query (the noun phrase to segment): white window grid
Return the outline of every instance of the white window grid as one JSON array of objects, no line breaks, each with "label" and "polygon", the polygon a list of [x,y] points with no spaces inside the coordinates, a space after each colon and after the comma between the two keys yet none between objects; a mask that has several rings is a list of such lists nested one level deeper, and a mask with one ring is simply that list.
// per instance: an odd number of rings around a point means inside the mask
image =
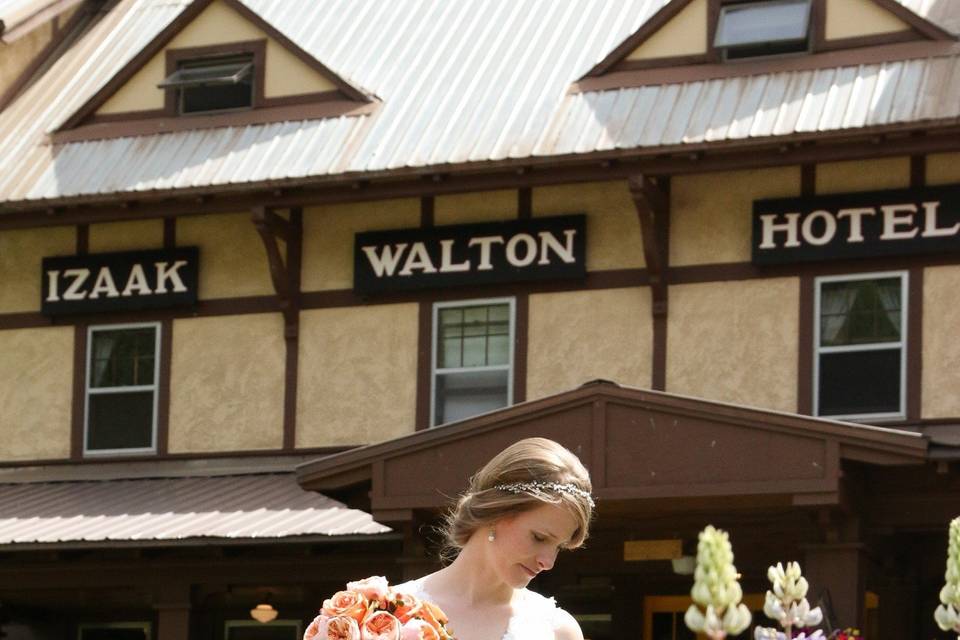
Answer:
[{"label": "white window grid", "polygon": [[[437,379],[439,375],[446,375],[490,371],[507,371],[508,375],[507,386],[507,406],[513,405],[515,326],[515,297],[506,298],[492,298],[434,303],[432,315],[431,348],[431,382],[430,427],[436,426]],[[508,342],[509,346],[509,355],[508,364],[487,366],[470,367],[438,368],[437,363],[439,354],[437,349],[439,316],[440,310],[448,308],[463,308],[494,305],[496,304],[508,304],[509,312]]]},{"label": "white window grid", "polygon": [[[895,412],[851,414],[821,416],[833,419],[857,421],[892,420],[904,419],[906,415],[906,365],[907,355],[906,350],[908,326],[908,308],[909,276],[908,271],[896,271],[874,272],[849,275],[823,276],[815,278],[814,324],[813,400],[813,414],[820,417],[819,400],[820,354],[866,351],[900,350],[900,384],[899,411]],[[837,346],[821,346],[821,296],[822,284],[832,282],[849,282],[884,279],[887,278],[900,278],[901,296],[900,340],[887,342]]]},{"label": "white window grid", "polygon": [[[107,456],[121,454],[125,455],[157,452],[157,427],[161,326],[160,322],[147,322],[88,326],[86,347],[85,378],[83,452],[84,456]],[[95,332],[131,329],[154,328],[155,335],[153,385],[133,385],[97,388],[91,385],[91,368],[93,337]],[[87,448],[89,425],[89,400],[92,395],[153,391],[151,446],[147,447],[112,449],[95,449],[91,450]]]}]

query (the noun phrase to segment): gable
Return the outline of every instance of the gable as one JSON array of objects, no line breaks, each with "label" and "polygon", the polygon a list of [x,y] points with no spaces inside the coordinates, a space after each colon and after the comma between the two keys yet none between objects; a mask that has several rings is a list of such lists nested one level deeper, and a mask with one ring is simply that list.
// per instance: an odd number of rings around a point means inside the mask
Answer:
[{"label": "gable", "polygon": [[157,86],[166,76],[166,54],[168,50],[207,47],[237,42],[266,41],[266,48],[264,78],[264,94],[267,99],[332,91],[337,89],[333,82],[306,64],[264,31],[222,0],[216,0],[210,4],[107,100],[95,113],[99,115],[164,109],[165,91]]},{"label": "gable", "polygon": [[708,0],[693,0],[677,14],[628,55],[626,60],[642,60],[702,54],[706,54],[708,47],[707,36]]},{"label": "gable", "polygon": [[906,32],[910,30],[911,26],[896,16],[889,10],[878,5],[872,0],[826,0],[825,39],[832,40],[872,36],[886,34]]}]

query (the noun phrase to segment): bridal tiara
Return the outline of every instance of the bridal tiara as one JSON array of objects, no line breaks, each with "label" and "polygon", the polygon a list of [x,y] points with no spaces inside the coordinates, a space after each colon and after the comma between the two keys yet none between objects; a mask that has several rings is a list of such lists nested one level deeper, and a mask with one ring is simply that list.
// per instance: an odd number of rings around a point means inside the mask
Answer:
[{"label": "bridal tiara", "polygon": [[596,506],[593,498],[590,493],[582,489],[571,483],[564,483],[537,481],[528,481],[526,482],[516,482],[497,485],[492,488],[516,494],[527,492],[537,493],[547,490],[560,493],[564,493],[575,496],[585,500],[592,508]]}]

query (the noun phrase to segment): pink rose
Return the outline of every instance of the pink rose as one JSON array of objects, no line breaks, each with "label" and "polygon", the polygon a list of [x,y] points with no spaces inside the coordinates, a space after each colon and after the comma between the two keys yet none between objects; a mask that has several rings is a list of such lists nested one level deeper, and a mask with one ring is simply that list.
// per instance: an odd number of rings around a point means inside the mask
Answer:
[{"label": "pink rose", "polygon": [[325,629],[321,629],[321,634],[317,640],[361,640],[361,635],[359,626],[355,620],[348,616],[335,616],[326,621]]},{"label": "pink rose", "polygon": [[320,614],[314,618],[304,633],[303,640],[326,640],[325,638],[326,628],[329,617],[323,614]]},{"label": "pink rose", "polygon": [[369,615],[363,622],[361,626],[361,640],[400,640],[400,635],[401,623],[396,617],[385,611],[378,611]]},{"label": "pink rose", "polygon": [[355,591],[360,593],[368,599],[382,601],[387,595],[389,589],[388,582],[385,577],[379,576],[372,576],[361,580],[347,583],[346,588],[350,591]]},{"label": "pink rose", "polygon": [[401,636],[400,640],[439,640],[439,634],[433,626],[421,619],[412,619],[402,626],[401,632]]}]

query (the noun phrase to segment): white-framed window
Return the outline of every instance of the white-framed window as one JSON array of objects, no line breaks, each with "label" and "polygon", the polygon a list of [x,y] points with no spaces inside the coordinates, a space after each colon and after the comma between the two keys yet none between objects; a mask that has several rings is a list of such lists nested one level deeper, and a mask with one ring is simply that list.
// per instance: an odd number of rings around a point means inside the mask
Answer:
[{"label": "white-framed window", "polygon": [[713,45],[722,52],[725,59],[732,59],[802,52],[809,49],[811,0],[746,0],[748,1],[726,2],[721,6]]},{"label": "white-framed window", "polygon": [[431,425],[435,426],[464,419],[512,404],[515,319],[515,301],[512,297],[461,302],[436,303],[433,308],[432,330]]},{"label": "white-framed window", "polygon": [[814,415],[863,420],[904,418],[906,413],[906,353],[908,273],[903,271],[852,275],[819,277],[815,281],[815,300]]},{"label": "white-framed window", "polygon": [[87,623],[79,625],[77,639],[82,640],[149,640],[151,636],[151,626],[149,622],[114,622],[112,623]]},{"label": "white-framed window", "polygon": [[88,455],[109,454],[151,453],[156,451],[156,435],[160,341],[160,322],[90,326],[87,336],[86,390],[84,440],[84,453]]},{"label": "white-framed window", "polygon": [[229,620],[225,622],[224,640],[300,640],[302,635],[301,624],[300,620],[284,619],[279,619],[266,623],[262,623],[252,620]]}]

